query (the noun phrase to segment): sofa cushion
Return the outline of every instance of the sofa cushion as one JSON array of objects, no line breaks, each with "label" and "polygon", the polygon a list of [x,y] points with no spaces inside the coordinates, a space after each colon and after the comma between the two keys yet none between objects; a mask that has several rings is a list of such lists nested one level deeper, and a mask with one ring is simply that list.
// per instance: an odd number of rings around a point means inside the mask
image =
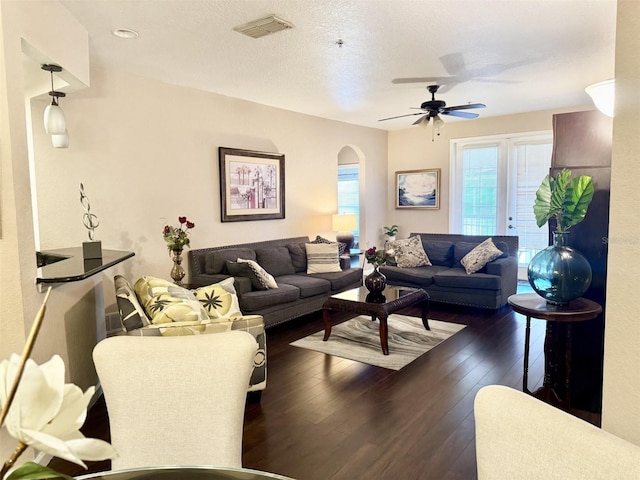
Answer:
[{"label": "sofa cushion", "polygon": [[353,285],[362,285],[362,268],[352,268],[338,272],[319,273],[312,276],[327,280],[331,283],[331,292],[339,291]]},{"label": "sofa cushion", "polygon": [[237,262],[231,261],[227,261],[227,268],[231,275],[245,277],[250,279],[253,289],[258,290],[277,289],[278,286],[274,278],[254,261],[240,258],[238,258]]},{"label": "sofa cushion", "polygon": [[289,250],[286,246],[277,246],[279,247],[274,247],[255,249],[256,260],[259,265],[270,274],[275,277],[283,275],[288,275],[296,273],[294,267]]},{"label": "sofa cushion", "polygon": [[[477,246],[481,243],[461,242],[456,242],[454,246],[454,266],[461,267],[461,259]],[[501,250],[502,254],[498,258],[505,258],[509,256],[509,249],[508,245],[504,242],[496,242],[495,244],[497,248]]]},{"label": "sofa cushion", "polygon": [[140,303],[132,287],[126,278],[118,274],[114,278],[114,282],[117,304],[122,325],[126,332],[141,328],[150,324],[150,322],[144,309]]},{"label": "sofa cushion", "polygon": [[504,253],[496,247],[491,238],[488,238],[478,245],[462,258],[460,262],[463,267],[464,267],[467,274],[471,274],[476,272],[483,268],[489,262],[501,256]]},{"label": "sofa cushion", "polygon": [[166,280],[148,276],[143,276],[135,282],[133,288],[152,323],[157,324],[184,321],[188,322],[209,320],[207,313],[192,292]]},{"label": "sofa cushion", "polygon": [[398,267],[403,268],[426,266],[430,266],[431,264],[423,246],[419,235],[406,239],[390,242],[389,248],[395,252],[395,260]]},{"label": "sofa cushion", "polygon": [[205,310],[212,321],[229,321],[229,317],[241,316],[238,300],[234,286],[234,278],[230,277],[220,282],[195,289],[193,292]]},{"label": "sofa cushion", "polygon": [[339,255],[343,255],[346,249],[346,244],[341,242],[333,241],[329,240],[318,235],[317,235],[314,241],[310,242],[318,245],[318,243],[323,244],[334,244],[334,243],[338,245],[338,253]]},{"label": "sofa cushion", "polygon": [[290,253],[291,258],[295,273],[306,272],[307,268],[307,257],[306,252],[305,243],[295,243],[293,244],[288,244],[287,247]]},{"label": "sofa cushion", "polygon": [[453,262],[454,246],[453,242],[448,241],[426,240],[422,239],[422,243],[426,253],[432,265],[451,267]]},{"label": "sofa cushion", "polygon": [[342,272],[339,261],[338,248],[338,243],[331,243],[327,244],[321,243],[309,243],[305,245],[307,256],[307,273],[311,274],[331,272]]},{"label": "sofa cushion", "polygon": [[442,271],[448,270],[448,267],[438,266],[430,266],[406,268],[402,268],[390,266],[385,266],[379,270],[386,276],[387,281],[397,284],[407,283],[427,287],[433,284],[433,277]]},{"label": "sofa cushion", "polygon": [[438,286],[452,288],[462,288],[488,290],[500,290],[502,282],[501,277],[482,273],[467,274],[463,268],[450,268],[442,271],[433,277],[434,284]]},{"label": "sofa cushion", "polygon": [[205,274],[231,274],[227,269],[226,261],[231,261],[236,262],[238,258],[241,258],[251,260],[256,260],[256,255],[254,250],[246,248],[229,248],[207,253],[205,259]]},{"label": "sofa cushion", "polygon": [[300,291],[296,286],[285,284],[281,284],[278,289],[262,290],[255,290],[244,294],[240,296],[240,303],[243,313],[253,312],[257,312],[263,309],[300,299]]},{"label": "sofa cushion", "polygon": [[300,289],[300,298],[310,297],[329,292],[331,289],[331,283],[325,279],[319,278],[315,275],[286,275],[277,277],[276,280],[279,285],[285,284],[292,285]]}]

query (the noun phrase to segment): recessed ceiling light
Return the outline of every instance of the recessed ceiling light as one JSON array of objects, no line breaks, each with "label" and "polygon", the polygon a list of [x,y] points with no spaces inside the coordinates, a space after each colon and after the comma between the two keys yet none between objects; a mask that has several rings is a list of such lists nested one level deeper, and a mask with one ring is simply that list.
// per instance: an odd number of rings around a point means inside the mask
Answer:
[{"label": "recessed ceiling light", "polygon": [[117,28],[112,30],[112,34],[118,37],[126,39],[131,39],[136,38],[140,35],[135,31],[130,29],[122,28]]}]

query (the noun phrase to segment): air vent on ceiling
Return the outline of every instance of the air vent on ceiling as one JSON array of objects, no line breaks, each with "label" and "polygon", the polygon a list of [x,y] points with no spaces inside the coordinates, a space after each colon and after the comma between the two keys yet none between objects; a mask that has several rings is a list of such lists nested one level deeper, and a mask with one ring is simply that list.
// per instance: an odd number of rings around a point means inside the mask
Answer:
[{"label": "air vent on ceiling", "polygon": [[274,15],[269,15],[267,17],[232,28],[236,31],[254,38],[258,38],[280,31],[293,28],[293,24],[282,19]]}]

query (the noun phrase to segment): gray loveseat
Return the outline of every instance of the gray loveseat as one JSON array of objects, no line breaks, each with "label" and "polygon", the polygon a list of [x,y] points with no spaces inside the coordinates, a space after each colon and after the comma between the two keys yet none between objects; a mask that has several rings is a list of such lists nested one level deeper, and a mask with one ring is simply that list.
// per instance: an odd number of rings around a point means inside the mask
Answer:
[{"label": "gray loveseat", "polygon": [[[362,268],[350,268],[348,257],[341,262],[341,271],[335,272],[307,274],[307,261],[305,243],[312,243],[306,236],[200,249],[188,250],[189,282],[190,286],[213,284],[231,276],[235,277],[234,283],[242,313],[246,315],[262,315],[266,328],[320,310],[325,300],[333,294],[362,285]],[[231,275],[228,262],[236,262],[238,258],[255,261],[265,270],[275,278],[278,288],[272,289],[257,289],[255,283],[248,277],[236,274]]]},{"label": "gray loveseat", "polygon": [[[517,267],[518,236],[485,236],[450,234],[411,233],[410,237],[419,235],[426,254],[433,265],[408,268],[386,265],[380,267],[380,271],[386,276],[388,284],[423,288],[428,292],[432,301],[491,309],[497,309],[506,304],[509,296],[517,292]],[[504,253],[500,257],[486,264],[484,268],[475,273],[467,274],[459,261],[470,251],[489,237],[493,239],[494,245]]]}]

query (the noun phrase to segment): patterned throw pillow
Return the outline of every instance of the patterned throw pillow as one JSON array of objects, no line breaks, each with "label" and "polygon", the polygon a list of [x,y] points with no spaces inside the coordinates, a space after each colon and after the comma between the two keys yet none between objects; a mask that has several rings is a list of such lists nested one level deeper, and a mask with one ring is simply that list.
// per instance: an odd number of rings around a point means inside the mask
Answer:
[{"label": "patterned throw pillow", "polygon": [[242,316],[239,306],[238,300],[234,286],[234,278],[230,277],[218,283],[198,288],[192,291],[204,308],[211,320],[221,322],[229,321],[230,317]]},{"label": "patterned throw pillow", "polygon": [[144,309],[140,304],[134,291],[127,279],[119,274],[114,277],[114,282],[117,304],[122,325],[127,332],[141,328],[150,324],[149,319]]},{"label": "patterned throw pillow", "polygon": [[407,268],[425,266],[430,266],[432,265],[423,247],[420,235],[416,235],[407,239],[399,240],[390,243],[389,248],[395,251],[395,259],[398,267],[403,268]]},{"label": "patterned throw pillow", "polygon": [[259,264],[252,260],[249,260],[238,258],[237,261],[239,263],[247,264],[257,278],[261,285],[266,289],[274,289],[279,288],[273,276],[263,269]]},{"label": "patterned throw pillow", "polygon": [[143,276],[135,282],[133,288],[151,321],[154,324],[188,321],[208,321],[210,317],[192,292],[169,281],[149,276]]},{"label": "patterned throw pillow", "polygon": [[307,256],[307,274],[319,273],[340,272],[341,270],[339,259],[339,255],[338,244],[334,242],[332,243],[309,243],[305,245]]},{"label": "patterned throw pillow", "polygon": [[317,244],[337,244],[338,246],[338,253],[339,255],[343,255],[346,249],[347,244],[340,242],[334,242],[324,238],[318,235],[312,243]]},{"label": "patterned throw pillow", "polygon": [[496,247],[491,238],[488,238],[463,257],[460,262],[468,275],[476,272],[483,268],[486,264],[499,257],[504,253]]}]

